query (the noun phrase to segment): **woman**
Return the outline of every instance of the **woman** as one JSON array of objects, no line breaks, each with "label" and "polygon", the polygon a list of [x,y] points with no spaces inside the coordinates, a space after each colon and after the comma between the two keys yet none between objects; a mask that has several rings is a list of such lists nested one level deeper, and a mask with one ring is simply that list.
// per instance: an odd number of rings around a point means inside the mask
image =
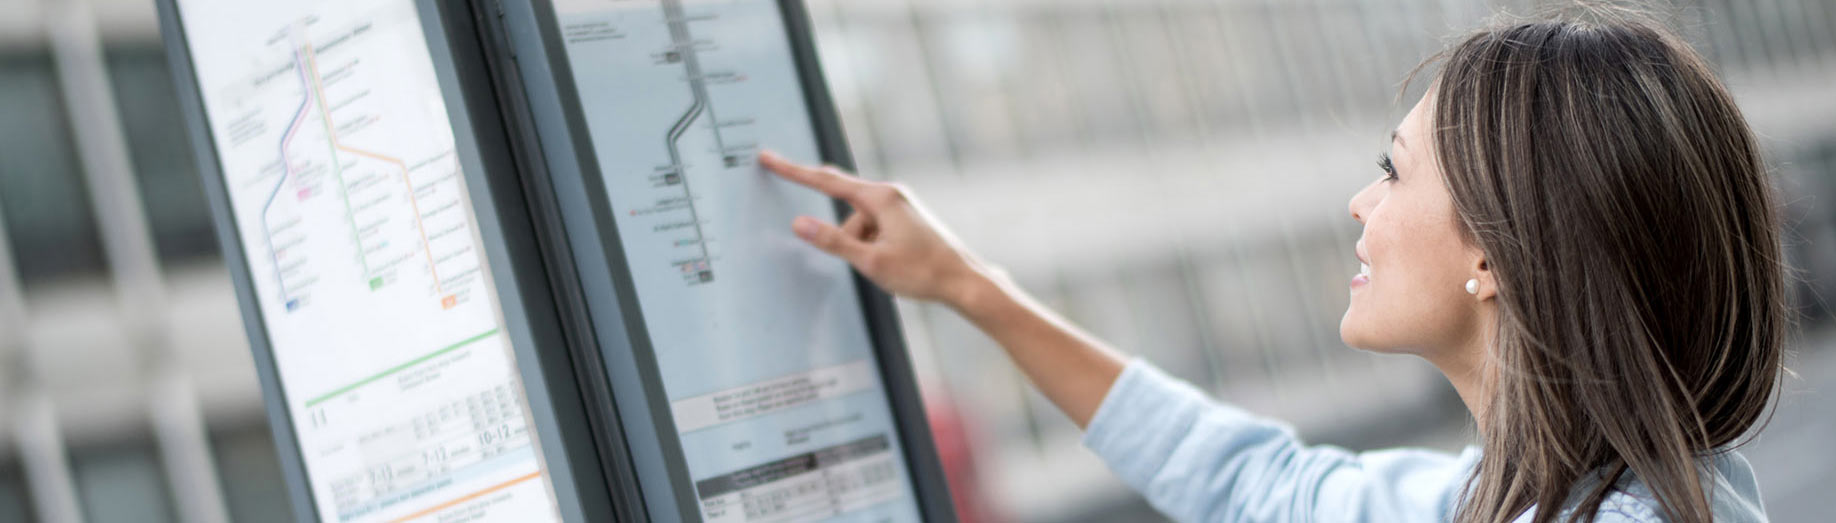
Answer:
[{"label": "woman", "polygon": [[890,292],[949,305],[995,339],[1039,389],[1086,431],[1085,443],[1156,507],[1179,520],[1754,521],[1765,519],[1752,470],[1732,447],[1760,421],[1780,374],[1785,316],[1778,220],[1755,140],[1728,94],[1701,58],[1676,37],[1647,23],[1555,21],[1504,26],[1480,32],[1444,52],[1439,77],[1396,129],[1377,179],[1350,200],[1350,216],[1364,226],[1340,337],[1353,348],[1421,356],[1447,376],[1478,424],[1482,444],[1455,457],[1417,449],[1357,453],[1302,445],[1285,426],[1215,402],[1138,360],[1131,361],[1047,310],[964,248],[905,191],[893,185],[864,181],[835,170],[794,165],[767,152],[761,163],[786,178],[846,200],[859,211],[838,227],[804,216],[791,225],[801,239],[842,258]]}]

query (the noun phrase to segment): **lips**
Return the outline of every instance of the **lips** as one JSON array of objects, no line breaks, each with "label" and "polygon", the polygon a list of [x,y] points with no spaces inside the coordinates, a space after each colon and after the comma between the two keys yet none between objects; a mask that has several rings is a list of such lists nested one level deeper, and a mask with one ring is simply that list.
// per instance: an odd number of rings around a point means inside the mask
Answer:
[{"label": "lips", "polygon": [[1359,271],[1352,279],[1350,283],[1351,287],[1358,287],[1368,283],[1370,279],[1371,268],[1367,257],[1364,253],[1363,240],[1359,240],[1354,250],[1354,253],[1360,263],[1359,267]]}]

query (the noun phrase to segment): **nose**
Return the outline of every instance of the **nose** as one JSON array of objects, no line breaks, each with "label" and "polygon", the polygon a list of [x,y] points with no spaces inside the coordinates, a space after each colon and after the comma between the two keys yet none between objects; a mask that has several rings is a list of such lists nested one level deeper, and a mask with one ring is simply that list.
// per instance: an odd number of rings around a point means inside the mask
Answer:
[{"label": "nose", "polygon": [[1353,196],[1348,204],[1348,209],[1353,219],[1361,224],[1365,222],[1371,208],[1374,204],[1376,190],[1381,181],[1377,181],[1369,184]]}]

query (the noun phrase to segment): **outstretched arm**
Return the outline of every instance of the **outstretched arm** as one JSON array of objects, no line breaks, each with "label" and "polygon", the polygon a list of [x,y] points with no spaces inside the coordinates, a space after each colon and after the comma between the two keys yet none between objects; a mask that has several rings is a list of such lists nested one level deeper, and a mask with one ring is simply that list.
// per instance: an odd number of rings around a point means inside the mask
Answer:
[{"label": "outstretched arm", "polygon": [[848,202],[856,211],[839,226],[811,217],[798,217],[791,226],[798,236],[821,250],[845,259],[866,277],[891,292],[906,297],[943,303],[957,311],[998,343],[1033,384],[1081,428],[1086,426],[1127,363],[1114,351],[1035,301],[999,271],[982,263],[921,207],[917,199],[899,185],[859,179],[835,168],[797,165],[771,152],[760,154],[761,165],[786,179]]},{"label": "outstretched arm", "polygon": [[1333,447],[1306,447],[1285,424],[1213,402],[1203,393],[1143,363],[1128,364],[1120,355],[1030,298],[999,271],[980,262],[931,217],[912,195],[897,185],[861,180],[831,167],[799,166],[767,152],[760,157],[763,165],[780,176],[851,203],[856,212],[838,226],[810,217],[798,217],[792,226],[798,236],[824,251],[845,259],[875,283],[898,295],[948,304],[997,341],[1032,383],[1085,431],[1085,442],[1126,482],[1162,512],[1182,521],[1446,521],[1462,475],[1476,455],[1456,457],[1431,451],[1401,450],[1354,454]]}]

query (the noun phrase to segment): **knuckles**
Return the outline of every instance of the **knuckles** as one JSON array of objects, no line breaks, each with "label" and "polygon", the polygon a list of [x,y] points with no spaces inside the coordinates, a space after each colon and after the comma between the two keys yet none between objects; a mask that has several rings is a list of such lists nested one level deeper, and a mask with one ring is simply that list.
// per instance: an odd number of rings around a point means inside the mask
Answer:
[{"label": "knuckles", "polygon": [[890,206],[895,205],[905,200],[903,189],[898,185],[886,183],[876,184],[867,191],[867,198],[871,201],[882,206]]},{"label": "knuckles", "polygon": [[904,183],[894,181],[885,183],[903,198],[908,198],[913,193],[910,187]]}]

